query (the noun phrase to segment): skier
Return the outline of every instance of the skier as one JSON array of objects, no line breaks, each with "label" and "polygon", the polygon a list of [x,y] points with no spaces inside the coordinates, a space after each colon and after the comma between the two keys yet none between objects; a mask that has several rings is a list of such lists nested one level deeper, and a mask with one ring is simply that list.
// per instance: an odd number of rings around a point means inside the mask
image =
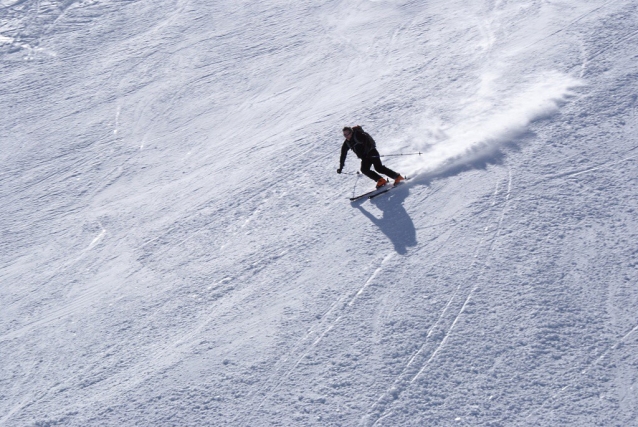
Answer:
[{"label": "skier", "polygon": [[394,185],[396,185],[405,179],[401,175],[386,167],[382,163],[380,159],[380,155],[376,148],[375,140],[359,126],[349,127],[343,127],[343,134],[346,139],[342,145],[340,161],[340,166],[336,173],[341,173],[344,166],[348,150],[352,149],[361,161],[361,172],[376,182],[376,187],[381,188],[389,182],[381,176],[370,169],[373,164],[375,170],[388,176],[394,180]]}]

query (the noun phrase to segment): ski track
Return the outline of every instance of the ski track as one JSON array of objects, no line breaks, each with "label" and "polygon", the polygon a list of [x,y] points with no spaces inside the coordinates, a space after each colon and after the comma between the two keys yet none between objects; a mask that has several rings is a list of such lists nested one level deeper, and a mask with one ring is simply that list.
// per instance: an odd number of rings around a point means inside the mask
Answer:
[{"label": "ski track", "polygon": [[[484,272],[488,265],[495,244],[501,232],[502,226],[511,197],[512,183],[512,172],[509,168],[508,173],[506,193],[502,202],[503,206],[498,212],[498,222],[489,239],[489,244],[484,258],[480,263],[480,267],[476,277],[475,283],[464,295],[463,302],[451,321],[448,325],[444,327],[445,332],[438,343],[433,343],[430,347],[436,346],[431,352],[422,352],[430,342],[431,335],[445,317],[452,303],[461,289],[461,285],[457,286],[438,318],[427,332],[426,339],[416,352],[410,358],[401,372],[395,379],[392,384],[374,403],[370,408],[367,415],[363,417],[364,424],[374,426],[380,425],[381,421],[392,413],[392,404],[399,398],[400,394],[417,381],[440,352],[444,349],[445,345],[453,333],[456,326],[463,314],[474,293],[478,288]],[[476,269],[480,252],[485,240],[481,238],[475,249],[471,268]],[[499,194],[500,180],[497,180],[490,205],[493,208],[498,206],[497,200]],[[425,359],[420,365],[417,372],[407,372],[417,358]],[[376,418],[370,416],[375,410],[379,414]],[[393,398],[390,402],[384,404],[392,393]],[[489,231],[489,225],[484,228],[485,233]],[[423,353],[424,357],[418,357]]]},{"label": "ski track", "polygon": [[595,8],[581,15],[575,19],[565,26],[562,27],[558,30],[541,39],[534,42],[526,47],[526,49],[531,47],[566,30],[586,17],[617,2],[618,0],[612,0],[605,3],[601,6]]},{"label": "ski track", "polygon": [[[592,172],[599,170],[604,170],[634,159],[638,156],[634,155],[615,161],[607,162],[594,167],[584,169],[576,171],[572,171],[563,173],[549,177],[549,179],[567,178],[571,178],[576,177],[580,175]],[[629,152],[634,151],[635,148],[628,151]]]},{"label": "ski track", "polygon": [[[363,293],[368,286],[382,271],[382,266],[393,258],[394,253],[385,256],[381,262],[381,267],[378,267],[366,281],[362,287],[353,294],[352,291],[343,293],[339,299],[333,303],[329,309],[320,319],[318,323],[314,326],[299,340],[291,351],[285,356],[279,359],[273,373],[256,392],[253,393],[253,397],[264,393],[264,396],[256,407],[250,406],[249,413],[240,415],[250,417],[253,411],[259,411],[264,405],[290,376],[299,365],[315,348],[319,343],[339,322],[349,311],[358,297]],[[282,365],[292,357],[297,360],[293,365],[282,374],[279,374]],[[299,357],[293,357],[292,354],[298,353],[298,349],[305,343],[311,343],[306,345]],[[277,381],[272,387],[268,387],[269,383],[273,382],[276,377]],[[314,340],[310,340],[312,335],[318,335]],[[334,310],[336,314],[330,316]],[[237,421],[238,415],[233,421]],[[344,302],[350,298],[349,302]],[[329,320],[332,316],[334,320]],[[321,332],[314,332],[321,330]]]}]

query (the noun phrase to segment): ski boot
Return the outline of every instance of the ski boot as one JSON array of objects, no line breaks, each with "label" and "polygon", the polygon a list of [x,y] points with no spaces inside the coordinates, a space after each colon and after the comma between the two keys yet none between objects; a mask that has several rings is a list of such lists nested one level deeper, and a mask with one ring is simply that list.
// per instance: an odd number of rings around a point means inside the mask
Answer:
[{"label": "ski boot", "polygon": [[381,178],[377,181],[376,188],[379,189],[387,184],[389,182],[386,179],[382,178]]}]

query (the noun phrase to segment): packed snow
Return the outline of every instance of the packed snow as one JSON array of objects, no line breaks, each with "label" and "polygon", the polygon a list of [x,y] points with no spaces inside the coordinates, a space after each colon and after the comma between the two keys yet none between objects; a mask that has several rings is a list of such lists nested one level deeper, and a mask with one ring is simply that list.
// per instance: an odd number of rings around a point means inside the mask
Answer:
[{"label": "packed snow", "polygon": [[[0,0],[0,235],[0,426],[638,426],[638,2],[627,0],[489,0],[469,1],[348,0],[311,1],[67,0]],[[337,173],[343,126],[359,124],[374,137],[386,165],[412,179],[379,197],[351,202],[347,198],[374,189],[374,182],[358,173],[359,161],[350,152],[343,175]]]}]

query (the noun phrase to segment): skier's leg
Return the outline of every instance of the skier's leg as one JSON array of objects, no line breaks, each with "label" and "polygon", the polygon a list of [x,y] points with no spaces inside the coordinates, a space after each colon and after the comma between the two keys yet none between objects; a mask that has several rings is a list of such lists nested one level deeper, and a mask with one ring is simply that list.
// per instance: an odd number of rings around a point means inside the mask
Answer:
[{"label": "skier's leg", "polygon": [[374,167],[377,172],[384,174],[388,176],[393,179],[396,179],[399,175],[398,173],[384,166],[381,161],[379,157],[372,157],[371,160]]},{"label": "skier's leg", "polygon": [[366,158],[361,160],[361,172],[368,177],[376,182],[378,182],[380,178],[382,177],[370,169],[372,164],[371,160],[370,158]]}]

